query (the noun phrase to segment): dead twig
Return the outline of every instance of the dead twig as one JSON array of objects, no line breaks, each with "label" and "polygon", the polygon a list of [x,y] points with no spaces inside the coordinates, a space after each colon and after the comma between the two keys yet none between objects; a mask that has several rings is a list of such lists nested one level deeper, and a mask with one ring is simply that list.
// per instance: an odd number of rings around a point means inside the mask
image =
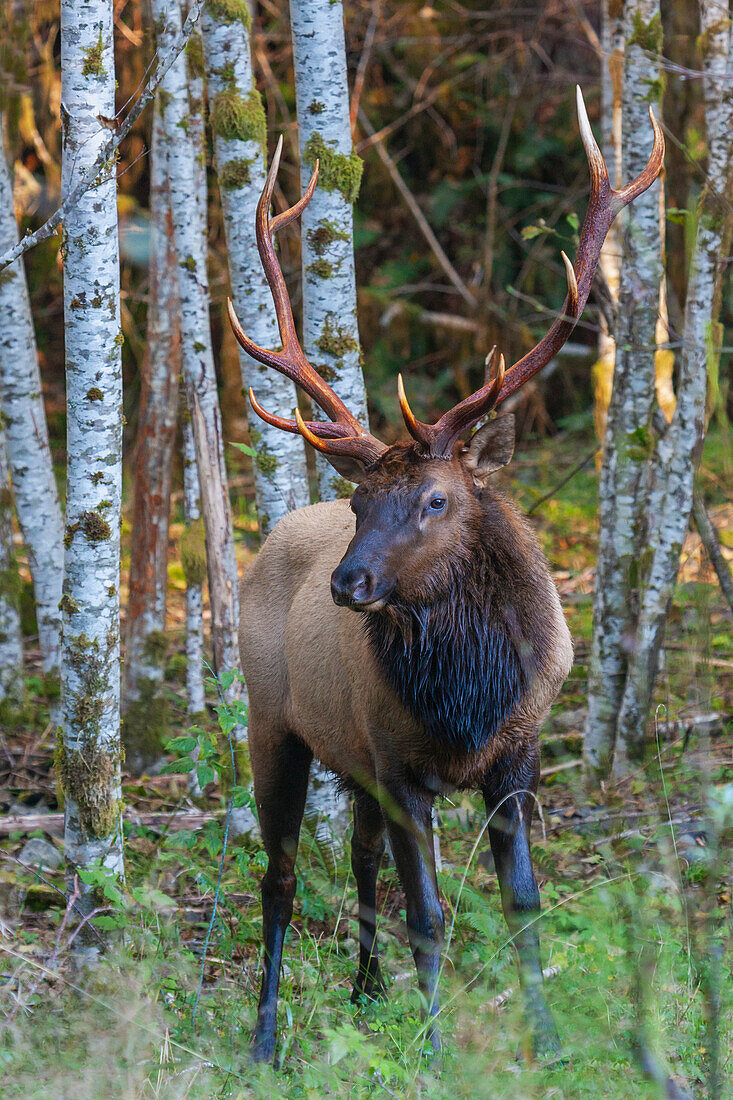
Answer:
[{"label": "dead twig", "polygon": [[374,138],[374,147],[403,199],[408,207],[436,258],[450,280],[467,303],[474,309],[477,304],[476,297],[465,284],[442,248],[420,207],[381,140],[376,140],[376,132],[361,106],[358,112],[359,121],[368,134]]},{"label": "dead twig", "polygon": [[353,136],[355,129],[359,108],[362,93],[373,44],[381,12],[381,0],[372,0],[372,9],[370,19],[365,33],[362,51],[360,57],[354,82],[354,86],[350,109],[350,125]]},{"label": "dead twig", "polygon": [[587,455],[572,467],[562,480],[549,491],[532,504],[527,510],[527,515],[531,514],[544,503],[551,498],[561,489],[578,473],[588,465],[595,457],[599,449],[598,447],[594,447]]}]

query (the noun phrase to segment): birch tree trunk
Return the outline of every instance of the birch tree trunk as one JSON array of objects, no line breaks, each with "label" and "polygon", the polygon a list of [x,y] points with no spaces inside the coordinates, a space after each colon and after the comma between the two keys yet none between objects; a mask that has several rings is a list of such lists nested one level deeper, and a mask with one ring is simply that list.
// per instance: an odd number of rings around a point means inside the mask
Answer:
[{"label": "birch tree trunk", "polygon": [[[590,776],[606,775],[613,759],[618,713],[624,689],[629,642],[638,595],[638,563],[641,550],[643,489],[652,445],[651,424],[655,390],[655,334],[662,270],[659,243],[659,199],[655,188],[650,188],[625,211],[625,218],[613,389],[606,428],[600,484],[600,535],[595,589],[593,637],[589,667],[588,716],[585,734],[585,763]],[[624,8],[623,178],[633,179],[645,166],[649,143],[648,108],[651,100],[657,108],[661,89],[658,64],[650,55],[660,54],[662,29],[658,0],[630,0]]]},{"label": "birch tree trunk", "polygon": [[[266,122],[259,92],[254,88],[250,43],[250,16],[244,1],[235,6],[209,2],[203,13],[204,48],[215,156],[224,221],[232,296],[235,308],[246,332],[262,347],[279,347],[280,338],[272,301],[257,250],[254,229],[255,211],[266,175]],[[250,440],[257,453],[254,463],[255,492],[261,538],[290,510],[309,504],[309,493],[303,437],[281,431],[257,419],[256,428],[250,419]],[[275,371],[263,368],[240,348],[240,365],[245,393],[251,385],[264,407],[288,416],[298,401],[293,383]]]},{"label": "birch tree trunk", "polygon": [[[352,148],[342,0],[291,0],[290,10],[301,165],[301,190],[305,189],[316,161],[320,163],[318,186],[302,217],[303,345],[305,354],[363,425],[369,424],[359,345],[353,242],[353,205],[360,186],[363,164]],[[338,792],[329,773],[314,763],[306,811],[308,817],[316,822],[316,835],[325,841],[330,833],[342,836],[348,820],[348,800]],[[352,495],[353,486],[338,475],[320,454],[316,456],[320,500]],[[324,418],[320,410],[314,405],[313,416]]]},{"label": "birch tree trunk", "polygon": [[0,701],[6,698],[19,700],[23,693],[23,651],[19,603],[19,577],[14,553],[12,519],[12,495],[10,486],[5,434],[0,419]]},{"label": "birch tree trunk", "polygon": [[205,710],[205,697],[203,675],[204,641],[203,618],[203,585],[206,575],[206,549],[204,527],[201,511],[201,497],[196,458],[196,450],[189,413],[182,398],[181,402],[182,416],[184,518],[186,527],[180,545],[182,563],[186,584],[186,671],[187,707],[189,715],[199,715]]},{"label": "birch tree trunk", "polygon": [[[221,421],[210,329],[206,243],[196,213],[201,180],[196,167],[196,151],[189,122],[188,76],[185,57],[180,55],[161,83],[167,100],[162,124],[167,150],[174,240],[178,259],[178,290],[181,312],[181,333],[184,385],[195,444],[206,539],[214,663],[218,676],[239,671],[238,638],[238,582],[231,510],[228,492]],[[153,11],[159,31],[159,48],[164,49],[169,38],[180,34],[181,24],[179,5],[154,0]],[[236,676],[225,692],[230,700],[238,697],[241,686]]]},{"label": "birch tree trunk", "polygon": [[135,459],[135,478],[123,699],[125,707],[124,738],[128,765],[144,766],[160,754],[167,718],[167,705],[162,689],[168,574],[168,548],[172,462],[175,445],[181,356],[177,276],[159,97],[155,100],[151,154],[150,216],[150,256],[146,355],[143,362],[139,420]]},{"label": "birch tree trunk", "polygon": [[[350,124],[342,0],[291,0],[290,7],[301,165],[301,188],[305,189],[317,158],[320,162],[319,180],[313,199],[302,215],[303,341],[304,353],[362,424],[368,425],[366,397],[360,359],[354,263],[352,206],[359,192],[363,163],[353,151]],[[321,500],[351,495],[351,485],[336,475],[332,467],[319,454],[316,459]],[[324,416],[315,406],[314,416]]]},{"label": "birch tree trunk", "polygon": [[[0,275],[0,401],[3,411],[8,457],[18,519],[28,555],[34,588],[43,672],[57,681],[60,668],[61,601],[63,573],[63,523],[52,463],[33,324],[23,262],[19,260]],[[3,151],[2,122],[0,117],[0,254],[14,246],[18,238],[14,212],[12,183]]]},{"label": "birch tree trunk", "polygon": [[[121,496],[122,391],[118,235],[114,162],[64,219],[64,303],[67,399],[67,488],[62,659],[62,741],[57,762],[65,798],[65,849],[67,877],[100,863],[117,877],[123,874],[121,820],[119,678],[119,573]],[[96,118],[115,116],[115,83],[112,4],[103,0],[61,0],[62,120],[63,124],[62,185],[65,194],[92,165],[107,134]],[[92,908],[94,888],[81,883],[83,907]]]},{"label": "birch tree trunk", "polygon": [[722,277],[728,197],[733,185],[733,55],[729,9],[718,0],[703,0],[701,7],[704,82],[708,149],[707,183],[699,208],[697,232],[688,286],[676,407],[669,427],[659,440],[652,465],[652,479],[646,503],[648,519],[648,544],[645,553],[641,603],[618,722],[619,750],[630,757],[641,756],[666,618],[679,567],[679,561],[692,507],[694,474],[701,453],[704,436],[708,373],[715,375],[721,340],[720,327],[713,312],[717,284]]}]

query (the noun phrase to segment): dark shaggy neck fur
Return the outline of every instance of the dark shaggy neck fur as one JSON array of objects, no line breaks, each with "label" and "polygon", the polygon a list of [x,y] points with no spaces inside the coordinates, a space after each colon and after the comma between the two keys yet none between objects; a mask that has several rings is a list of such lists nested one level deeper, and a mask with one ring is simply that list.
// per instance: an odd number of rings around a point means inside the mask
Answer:
[{"label": "dark shaggy neck fur", "polygon": [[[463,554],[452,562],[454,576],[448,593],[427,603],[405,606],[394,600],[384,611],[367,615],[366,627],[372,649],[387,680],[404,705],[436,740],[468,751],[480,749],[512,714],[541,660],[541,652],[551,641],[542,618],[542,585],[551,584],[536,544],[514,512],[507,514],[505,502],[493,494],[483,502],[486,508],[481,538],[467,559]],[[525,554],[517,554],[517,541],[524,544]]]}]

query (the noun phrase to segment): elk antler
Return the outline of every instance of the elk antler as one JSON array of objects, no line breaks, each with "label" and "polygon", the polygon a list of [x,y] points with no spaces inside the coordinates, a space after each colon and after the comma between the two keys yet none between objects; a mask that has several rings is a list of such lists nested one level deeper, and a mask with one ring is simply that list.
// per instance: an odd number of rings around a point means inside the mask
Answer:
[{"label": "elk antler", "polygon": [[449,457],[458,436],[516,391],[554,357],[569,337],[587,301],[603,243],[613,221],[620,210],[649,188],[661,171],[665,147],[663,134],[650,105],[649,113],[654,135],[653,148],[646,166],[637,178],[617,192],[610,187],[606,164],[592,133],[581,90],[576,86],[577,106],[580,131],[590,168],[591,190],[588,208],[581,233],[575,267],[570,262],[565,253],[561,253],[566,269],[568,292],[561,315],[557,318],[544,338],[526,355],[504,373],[503,356],[497,361],[495,348],[486,359],[493,364],[493,377],[480,389],[447,412],[432,426],[420,423],[412,414],[404,394],[401,377],[398,381],[398,393],[404,419],[410,433],[431,455]]},{"label": "elk antler", "polygon": [[269,212],[283,144],[281,135],[256,211],[256,236],[259,253],[274,302],[283,350],[279,352],[263,349],[253,342],[242,329],[231,301],[227,303],[230,322],[238,342],[248,354],[258,361],[277,370],[300,386],[326,413],[332,422],[304,422],[297,409],[293,420],[268,413],[258,402],[251,387],[248,392],[253,409],[266,422],[280,429],[301,435],[322,453],[354,459],[366,465],[373,463],[387,447],[366,431],[305,357],[298,340],[291,306],[284,278],[273,246],[272,235],[298,217],[310,202],[316,186],[319,166],[317,161],[306,191],[294,206],[272,218]]}]

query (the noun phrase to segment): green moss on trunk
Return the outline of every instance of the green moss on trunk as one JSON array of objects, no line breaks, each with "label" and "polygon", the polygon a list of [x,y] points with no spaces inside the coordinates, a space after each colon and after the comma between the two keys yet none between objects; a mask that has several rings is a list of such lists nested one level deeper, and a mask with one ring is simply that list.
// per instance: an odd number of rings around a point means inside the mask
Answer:
[{"label": "green moss on trunk", "polygon": [[225,24],[231,24],[237,21],[241,21],[248,31],[251,26],[251,15],[245,0],[207,0],[206,9],[213,18]]},{"label": "green moss on trunk", "polygon": [[78,750],[69,750],[64,745],[60,733],[54,760],[60,787],[64,797],[71,800],[77,807],[79,826],[86,836],[100,838],[110,837],[119,826],[122,804],[120,799],[115,797],[120,755],[96,743],[91,743]]},{"label": "green moss on trunk", "polygon": [[659,54],[662,48],[663,34],[661,15],[657,12],[649,22],[645,23],[640,13],[635,11],[633,18],[633,28],[627,46],[637,45],[644,51],[654,54]]},{"label": "green moss on trunk", "polygon": [[317,256],[322,257],[329,246],[337,240],[344,241],[349,241],[349,234],[339,229],[334,223],[327,219],[323,219],[318,225],[316,229],[307,231],[307,238],[310,245]]},{"label": "green moss on trunk", "polygon": [[317,132],[310,137],[303,150],[303,160],[313,168],[319,160],[319,186],[328,191],[339,190],[348,203],[353,203],[358,196],[363,170],[363,161],[356,153],[346,154],[338,153],[327,144],[321,134]]},{"label": "green moss on trunk", "polygon": [[105,75],[105,70],[102,64],[104,45],[102,35],[102,30],[100,25],[99,37],[96,44],[88,49],[84,54],[84,61],[82,67],[82,76],[90,76],[101,77]]},{"label": "green moss on trunk", "polygon": [[253,160],[246,158],[234,158],[223,165],[219,173],[219,181],[221,189],[229,191],[237,190],[245,186],[250,183],[251,175],[250,171]]},{"label": "green moss on trunk", "polygon": [[327,314],[319,337],[315,345],[322,353],[327,354],[338,360],[342,360],[349,351],[358,351],[358,342],[348,330],[336,322],[334,314]]},{"label": "green moss on trunk", "polygon": [[328,279],[333,275],[334,267],[329,261],[324,258],[319,258],[306,267],[307,272],[313,276],[320,279]]},{"label": "green moss on trunk", "polygon": [[211,109],[211,124],[215,133],[226,140],[256,141],[264,151],[266,144],[266,119],[260,95],[256,89],[252,89],[247,96],[242,96],[233,87],[220,92],[215,96]]}]

